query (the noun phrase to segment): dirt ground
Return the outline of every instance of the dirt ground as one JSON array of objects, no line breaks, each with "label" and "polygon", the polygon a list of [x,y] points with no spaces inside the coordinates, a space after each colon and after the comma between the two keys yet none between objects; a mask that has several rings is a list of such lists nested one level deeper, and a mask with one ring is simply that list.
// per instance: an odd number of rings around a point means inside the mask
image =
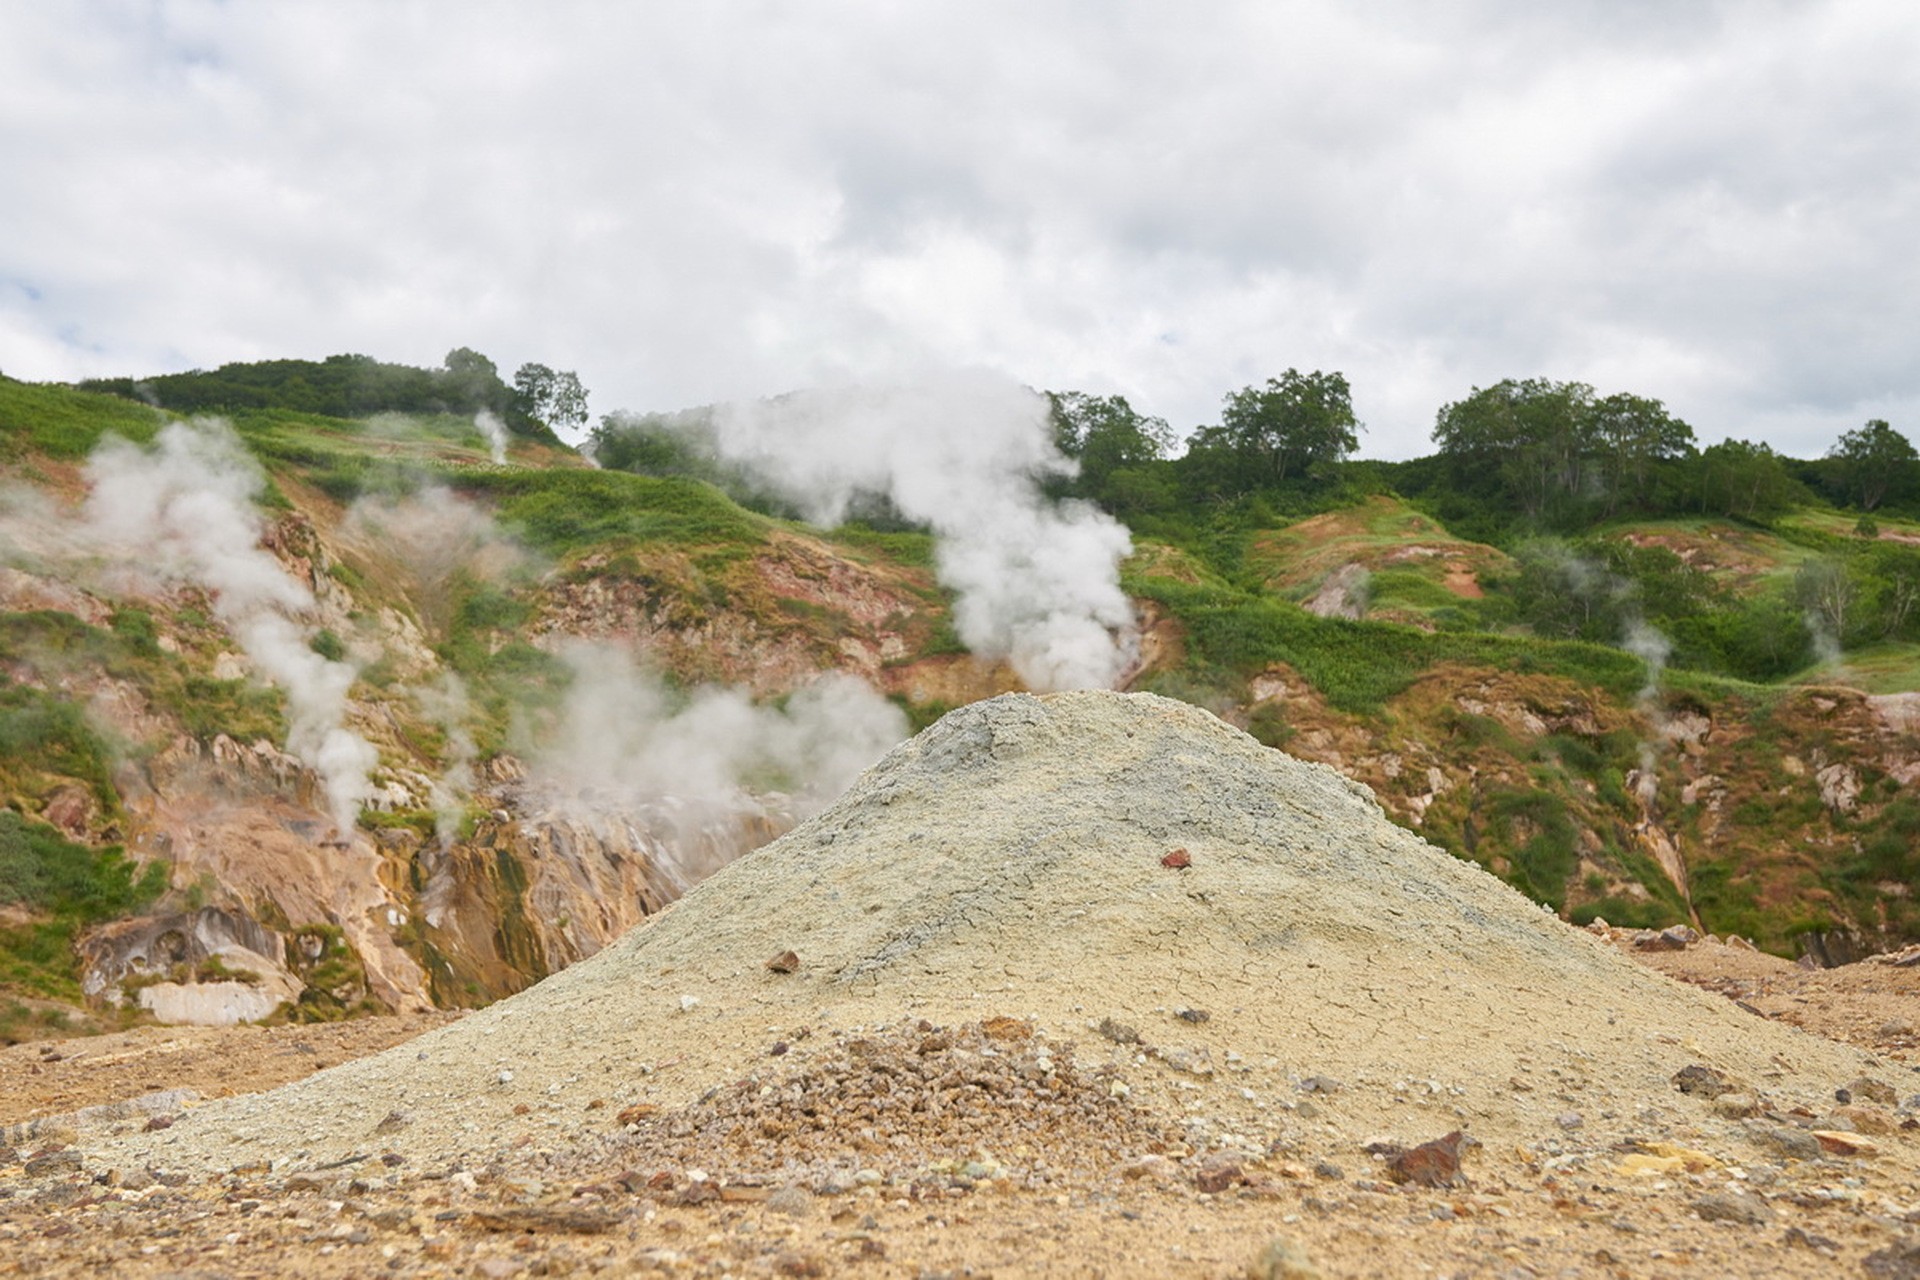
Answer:
[{"label": "dirt ground", "polygon": [[[1162,1135],[1165,1155],[1102,1168],[1100,1148],[1152,1139],[1146,1116],[1114,1110],[1100,1091],[1056,1090],[1071,1105],[1032,1132],[1057,1155],[1048,1184],[1011,1180],[990,1163],[949,1162],[948,1175],[905,1184],[865,1177],[821,1195],[750,1176],[726,1177],[728,1126],[765,1123],[748,1091],[708,1100],[701,1114],[635,1117],[599,1150],[550,1152],[524,1142],[517,1154],[471,1170],[412,1169],[396,1155],[288,1177],[266,1166],[209,1178],[63,1167],[61,1115],[162,1090],[190,1089],[207,1098],[271,1087],[406,1040],[453,1017],[379,1018],[321,1027],[158,1028],[0,1049],[0,1121],[20,1143],[0,1157],[0,1274],[168,1276],[584,1275],[799,1276],[1589,1276],[1826,1275],[1920,1276],[1920,1235],[1871,1158],[1833,1154],[1732,1168],[1676,1140],[1620,1153],[1610,1170],[1532,1150],[1466,1150],[1456,1186],[1398,1184],[1378,1154],[1274,1151],[1262,1160],[1193,1169],[1177,1134]],[[1916,1051],[1920,967],[1875,960],[1823,972],[1714,942],[1650,952],[1621,930],[1613,944],[1650,968],[1740,1002],[1752,1012],[1904,1062]],[[1739,1180],[1762,1193],[1730,1200],[1716,1190]],[[1012,1072],[1031,1060],[1004,1053]]]}]

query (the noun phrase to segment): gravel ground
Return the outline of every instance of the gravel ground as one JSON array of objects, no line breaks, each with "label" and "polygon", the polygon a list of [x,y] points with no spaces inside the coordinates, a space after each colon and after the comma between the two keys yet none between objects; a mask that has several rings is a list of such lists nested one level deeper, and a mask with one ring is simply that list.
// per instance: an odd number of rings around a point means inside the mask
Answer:
[{"label": "gravel ground", "polygon": [[1138,694],[1001,698],[958,711],[881,762],[833,809],[722,872],[616,946],[509,1001],[268,1093],[42,1130],[0,1160],[0,1266],[29,1274],[308,1274],[1081,1275],[1737,1275],[1920,1274],[1902,1251],[1920,1214],[1914,1082],[1892,1043],[1819,1039],[1623,957],[1628,941],[1568,928],[1487,876],[1386,823],[1364,788],[1265,749],[1193,708]]}]

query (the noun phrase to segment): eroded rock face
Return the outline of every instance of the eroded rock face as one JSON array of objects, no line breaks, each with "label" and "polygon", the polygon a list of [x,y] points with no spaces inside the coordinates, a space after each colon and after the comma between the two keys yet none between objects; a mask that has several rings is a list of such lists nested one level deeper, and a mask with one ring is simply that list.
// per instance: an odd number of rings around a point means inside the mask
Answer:
[{"label": "eroded rock face", "polygon": [[305,983],[287,968],[288,950],[284,936],[238,910],[210,907],[191,912],[156,914],[118,921],[90,933],[80,946],[85,966],[83,986],[89,996],[119,1003],[130,999],[167,1024],[225,1025],[263,1020],[300,998]]}]

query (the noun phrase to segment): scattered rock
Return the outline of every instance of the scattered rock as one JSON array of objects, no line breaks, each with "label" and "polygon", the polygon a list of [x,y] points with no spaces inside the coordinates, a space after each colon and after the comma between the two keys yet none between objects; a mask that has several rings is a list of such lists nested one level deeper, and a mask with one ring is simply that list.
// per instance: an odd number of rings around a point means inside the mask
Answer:
[{"label": "scattered rock", "polygon": [[1897,1241],[1866,1256],[1862,1261],[1863,1271],[1876,1280],[1920,1280],[1920,1238],[1909,1237]]},{"label": "scattered rock", "polygon": [[1872,1157],[1880,1154],[1880,1146],[1864,1135],[1849,1131],[1827,1130],[1812,1130],[1812,1135],[1826,1153],[1845,1156]]},{"label": "scattered rock", "polygon": [[27,1159],[22,1170],[27,1177],[34,1178],[76,1173],[81,1171],[83,1163],[81,1153],[70,1148],[43,1153]]},{"label": "scattered rock", "polygon": [[1712,1099],[1712,1106],[1715,1113],[1729,1119],[1744,1119],[1754,1115],[1759,1109],[1758,1101],[1750,1094],[1735,1091],[1720,1094]]},{"label": "scattered rock", "polygon": [[1247,1180],[1242,1166],[1238,1161],[1225,1157],[1217,1157],[1205,1163],[1195,1174],[1195,1184],[1199,1191],[1216,1194],[1224,1191]]},{"label": "scattered rock", "polygon": [[813,1210],[813,1196],[805,1189],[797,1185],[788,1185],[774,1192],[764,1203],[769,1211],[796,1218],[807,1217]]},{"label": "scattered rock", "polygon": [[1175,1017],[1192,1024],[1204,1023],[1210,1019],[1210,1013],[1204,1010],[1195,1008],[1183,1008],[1175,1012]]},{"label": "scattered rock", "polygon": [[1556,1123],[1561,1129],[1570,1132],[1584,1127],[1584,1119],[1582,1115],[1576,1112],[1567,1112],[1556,1117]]},{"label": "scattered rock", "polygon": [[1465,1180],[1461,1165],[1461,1155],[1469,1140],[1463,1132],[1456,1130],[1440,1138],[1389,1156],[1387,1160],[1387,1173],[1393,1182],[1432,1188],[1442,1188],[1464,1185]]},{"label": "scattered rock", "polygon": [[1772,1220],[1772,1211],[1759,1197],[1728,1192],[1709,1192],[1695,1199],[1691,1206],[1698,1217],[1709,1222],[1723,1221],[1749,1225],[1764,1225]]},{"label": "scattered rock", "polygon": [[1173,850],[1161,859],[1161,866],[1171,869],[1183,869],[1188,868],[1192,865],[1191,855],[1183,848]]},{"label": "scattered rock", "polygon": [[412,1121],[411,1117],[408,1113],[397,1110],[392,1110],[374,1127],[375,1134],[386,1134],[395,1133],[405,1129],[411,1125]]},{"label": "scattered rock", "polygon": [[1150,1179],[1162,1182],[1172,1181],[1178,1177],[1178,1170],[1171,1160],[1156,1154],[1150,1154],[1129,1161],[1121,1166],[1120,1173],[1123,1178],[1130,1180]]},{"label": "scattered rock", "polygon": [[1339,1092],[1344,1087],[1340,1081],[1325,1076],[1315,1075],[1303,1079],[1295,1086],[1298,1091],[1303,1093],[1331,1095]]},{"label": "scattered rock", "polygon": [[1853,1080],[1845,1087],[1854,1100],[1862,1100],[1886,1106],[1896,1106],[1898,1102],[1897,1092],[1893,1086],[1871,1077],[1862,1076]]},{"label": "scattered rock", "polygon": [[1136,1028],[1108,1017],[1101,1020],[1097,1032],[1104,1038],[1118,1044],[1132,1045],[1141,1043],[1141,1035]]},{"label": "scattered rock", "polygon": [[800,961],[797,953],[791,950],[786,950],[776,955],[765,962],[765,968],[776,974],[790,974],[796,972],[800,966]]},{"label": "scattered rock", "polygon": [[1697,1063],[1684,1067],[1672,1077],[1672,1083],[1681,1094],[1712,1099],[1724,1094],[1736,1091],[1737,1086],[1723,1073],[1713,1068]]},{"label": "scattered rock", "polygon": [[564,1206],[498,1206],[472,1211],[467,1221],[480,1229],[493,1232],[587,1234],[605,1234],[621,1221],[616,1215],[602,1210]]},{"label": "scattered rock", "polygon": [[1756,1144],[1773,1153],[1797,1160],[1817,1160],[1822,1156],[1823,1150],[1820,1143],[1810,1131],[1793,1127],[1750,1122],[1746,1130],[1748,1138]]},{"label": "scattered rock", "polygon": [[1897,1122],[1892,1114],[1879,1107],[1866,1105],[1845,1105],[1835,1108],[1828,1118],[1830,1128],[1878,1136],[1890,1135],[1896,1131]]},{"label": "scattered rock", "polygon": [[1784,1242],[1792,1246],[1808,1248],[1827,1254],[1837,1253],[1839,1246],[1835,1241],[1823,1236],[1812,1234],[1797,1226],[1788,1229],[1783,1236]]}]

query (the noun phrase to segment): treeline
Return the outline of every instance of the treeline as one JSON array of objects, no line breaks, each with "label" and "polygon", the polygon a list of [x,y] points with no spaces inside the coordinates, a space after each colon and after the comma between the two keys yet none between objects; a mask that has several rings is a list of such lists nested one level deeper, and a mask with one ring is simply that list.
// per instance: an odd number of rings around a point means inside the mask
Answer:
[{"label": "treeline", "polygon": [[384,412],[428,415],[493,413],[513,433],[557,443],[556,431],[583,428],[587,422],[587,395],[576,374],[537,363],[522,364],[511,383],[504,381],[492,359],[465,346],[449,352],[440,368],[428,369],[384,362],[359,354],[332,355],[320,361],[284,360],[232,363],[217,368],[143,378],[121,377],[83,381],[80,388],[138,400],[182,414],[282,409],[342,418],[358,418]]},{"label": "treeline", "polygon": [[1358,431],[1347,382],[1339,373],[1288,371],[1279,378],[1227,395],[1219,424],[1198,428],[1181,457],[1172,456],[1174,435],[1163,420],[1138,413],[1122,398],[1051,392],[1057,442],[1082,465],[1072,491],[1126,519],[1258,497],[1281,512],[1387,489],[1420,503],[1460,535],[1501,545],[1540,533],[1579,535],[1619,518],[1705,515],[1764,524],[1798,507],[1821,501],[1858,511],[1913,510],[1920,502],[1920,459],[1907,439],[1881,419],[1844,434],[1822,459],[1798,460],[1779,455],[1768,444],[1735,439],[1699,448],[1692,427],[1656,400],[1623,392],[1601,396],[1588,384],[1537,379],[1501,381],[1438,410],[1432,455],[1405,462],[1355,460]]}]

